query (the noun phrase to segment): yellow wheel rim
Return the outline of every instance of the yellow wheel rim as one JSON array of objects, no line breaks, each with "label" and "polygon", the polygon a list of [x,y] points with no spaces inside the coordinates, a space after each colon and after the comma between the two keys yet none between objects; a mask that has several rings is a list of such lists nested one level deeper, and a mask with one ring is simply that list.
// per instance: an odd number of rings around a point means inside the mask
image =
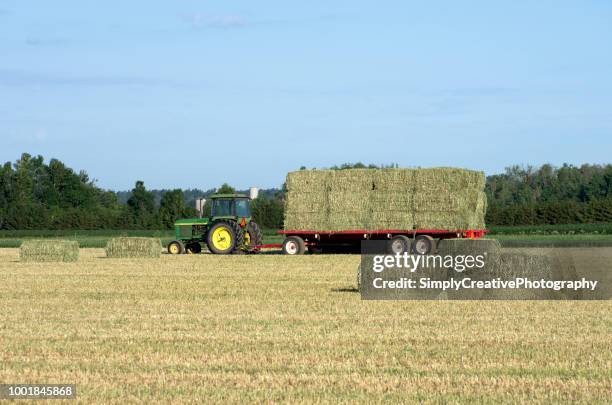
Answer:
[{"label": "yellow wheel rim", "polygon": [[233,241],[232,238],[232,231],[227,227],[221,226],[213,231],[212,240],[214,247],[219,250],[224,251],[230,249],[232,246]]},{"label": "yellow wheel rim", "polygon": [[179,254],[180,250],[178,244],[173,243],[173,244],[170,245],[169,250],[171,254]]},{"label": "yellow wheel rim", "polygon": [[246,232],[244,236],[244,240],[246,245],[250,245],[251,243],[251,237],[249,232]]}]

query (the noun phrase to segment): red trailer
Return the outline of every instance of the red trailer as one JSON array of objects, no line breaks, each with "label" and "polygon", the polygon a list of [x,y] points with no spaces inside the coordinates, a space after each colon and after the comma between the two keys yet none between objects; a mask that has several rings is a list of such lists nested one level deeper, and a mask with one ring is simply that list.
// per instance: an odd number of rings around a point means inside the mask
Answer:
[{"label": "red trailer", "polygon": [[292,230],[282,230],[277,233],[287,236],[282,244],[264,245],[260,248],[282,247],[284,254],[294,255],[303,254],[307,250],[312,253],[316,253],[327,250],[335,250],[339,248],[358,248],[362,240],[388,240],[391,253],[402,253],[406,251],[418,254],[428,254],[434,252],[438,241],[443,239],[460,238],[469,238],[474,239],[483,237],[489,230],[440,230],[430,229],[398,230],[386,229],[384,230],[356,230],[334,231]]}]

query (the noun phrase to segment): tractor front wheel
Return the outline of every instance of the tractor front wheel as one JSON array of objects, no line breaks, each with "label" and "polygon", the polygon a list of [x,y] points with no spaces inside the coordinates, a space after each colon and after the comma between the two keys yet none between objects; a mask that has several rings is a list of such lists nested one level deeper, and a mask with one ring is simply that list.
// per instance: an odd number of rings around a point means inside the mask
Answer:
[{"label": "tractor front wheel", "polygon": [[169,242],[167,249],[168,253],[173,255],[184,254],[185,252],[185,248],[184,244],[180,241],[176,240]]}]

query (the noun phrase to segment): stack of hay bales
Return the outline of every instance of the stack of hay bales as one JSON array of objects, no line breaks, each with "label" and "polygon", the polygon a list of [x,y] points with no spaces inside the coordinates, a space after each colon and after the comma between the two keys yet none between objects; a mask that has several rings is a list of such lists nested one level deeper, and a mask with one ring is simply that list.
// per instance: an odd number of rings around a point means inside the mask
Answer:
[{"label": "stack of hay bales", "polygon": [[119,237],[108,240],[106,248],[106,256],[110,258],[158,258],[161,256],[162,246],[161,242],[159,238],[133,237]]},{"label": "stack of hay bales", "polygon": [[79,257],[79,246],[78,241],[46,239],[44,240],[27,240],[22,243],[20,247],[20,260],[24,262],[76,262]]},{"label": "stack of hay bales", "polygon": [[304,230],[399,229],[403,230],[422,229],[483,229],[486,206],[486,197],[484,193],[485,173],[453,168],[433,168],[429,169],[359,169],[337,170],[306,170],[289,173],[286,180],[287,194],[285,213],[285,230]]}]

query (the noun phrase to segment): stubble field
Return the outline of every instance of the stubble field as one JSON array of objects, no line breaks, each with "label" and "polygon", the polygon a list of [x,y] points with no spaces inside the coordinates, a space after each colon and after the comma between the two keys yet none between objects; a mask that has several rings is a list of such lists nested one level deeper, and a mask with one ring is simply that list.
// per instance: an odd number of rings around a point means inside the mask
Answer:
[{"label": "stubble field", "polygon": [[[0,383],[76,383],[80,402],[242,402],[246,401],[369,402],[557,402],[608,403],[612,385],[612,306],[611,302],[481,301],[420,301],[386,302],[361,301],[355,289],[358,255],[322,255],[294,257],[275,255],[243,256],[184,255],[180,257],[163,255],[161,259],[105,259],[103,249],[82,249],[78,263],[18,263],[18,249],[0,249]],[[606,260],[612,258],[611,248],[594,250]]]}]

